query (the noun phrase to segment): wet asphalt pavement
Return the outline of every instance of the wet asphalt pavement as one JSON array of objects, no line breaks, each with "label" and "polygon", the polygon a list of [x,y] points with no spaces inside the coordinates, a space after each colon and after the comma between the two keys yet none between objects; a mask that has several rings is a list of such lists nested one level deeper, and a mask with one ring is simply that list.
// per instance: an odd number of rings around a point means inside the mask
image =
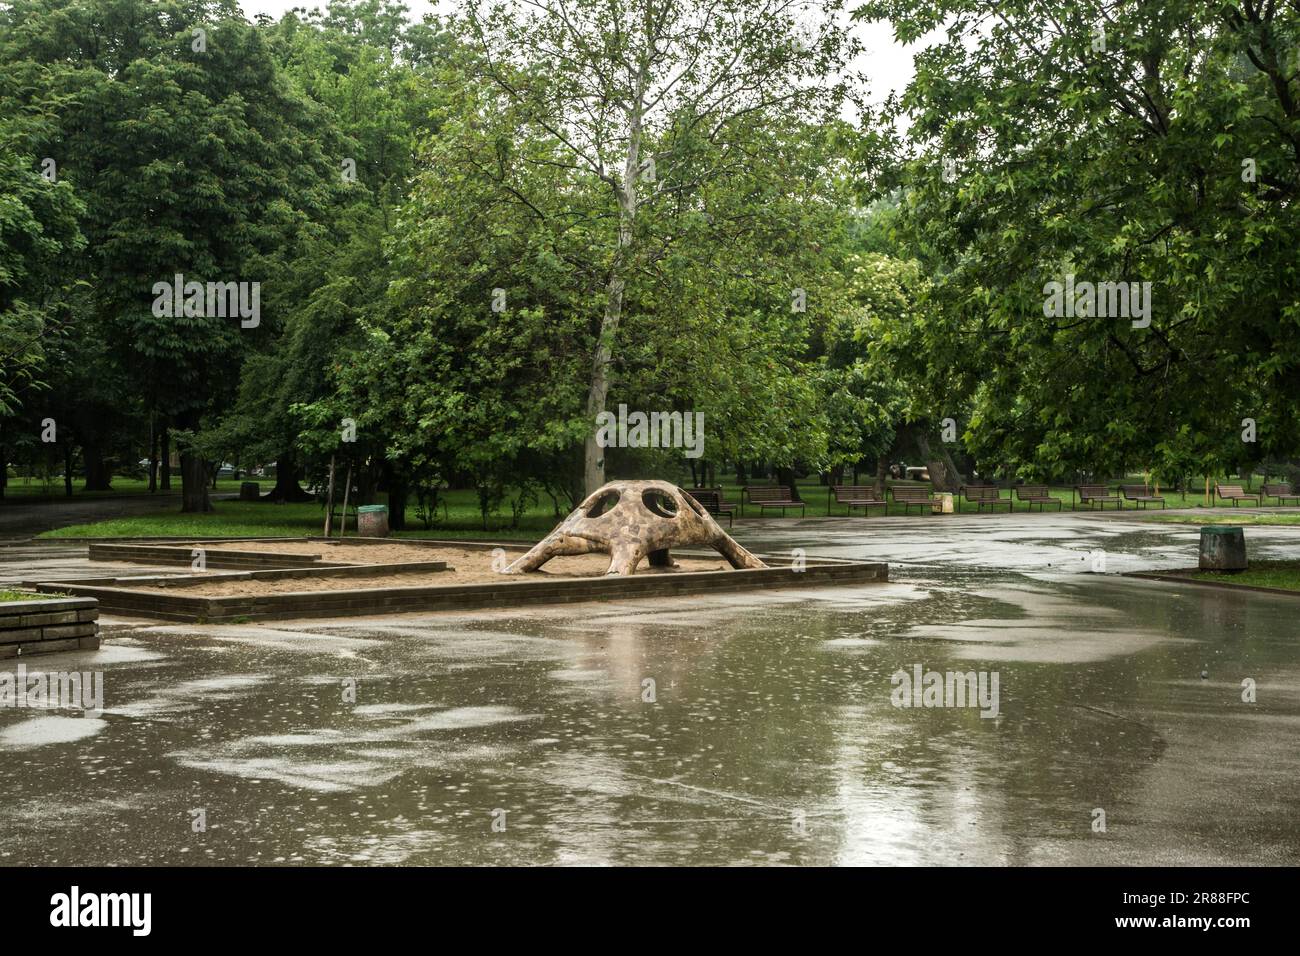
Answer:
[{"label": "wet asphalt pavement", "polygon": [[[1068,514],[742,521],[735,536],[753,550],[890,561],[891,584],[359,619],[200,626],[105,618],[102,650],[25,659],[27,669],[103,671],[104,709],[98,716],[0,707],[0,864],[1298,864],[1300,847],[1300,599],[1121,578],[1113,572],[1194,565],[1197,527]],[[997,674],[996,717],[976,706],[895,706],[898,671]],[[26,545],[0,550],[0,582],[101,573],[80,548]],[[1252,557],[1300,557],[1300,529],[1247,527]],[[1257,699],[1242,701],[1248,679]]]}]

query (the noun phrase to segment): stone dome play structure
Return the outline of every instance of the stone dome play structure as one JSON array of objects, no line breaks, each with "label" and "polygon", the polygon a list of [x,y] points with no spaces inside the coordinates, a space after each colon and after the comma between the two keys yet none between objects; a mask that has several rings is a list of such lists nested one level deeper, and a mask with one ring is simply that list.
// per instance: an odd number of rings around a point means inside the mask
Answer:
[{"label": "stone dome play structure", "polygon": [[633,575],[643,558],[653,567],[674,567],[669,548],[709,546],[719,552],[736,569],[762,569],[768,566],[732,539],[697,501],[673,483],[654,481],[611,481],[592,493],[543,540],[501,571],[506,574],[519,574],[537,570],[553,557],[605,552],[611,556],[608,575]]}]

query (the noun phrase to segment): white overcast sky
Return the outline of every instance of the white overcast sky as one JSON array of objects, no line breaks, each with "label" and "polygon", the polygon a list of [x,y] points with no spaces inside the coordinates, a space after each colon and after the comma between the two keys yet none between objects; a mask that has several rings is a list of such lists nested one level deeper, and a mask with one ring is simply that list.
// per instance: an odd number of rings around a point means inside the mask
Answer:
[{"label": "white overcast sky", "polygon": [[[891,91],[902,91],[913,76],[912,55],[925,41],[913,47],[906,47],[894,42],[892,28],[888,23],[856,24],[851,28],[865,47],[865,56],[855,66],[870,78],[869,99],[876,104],[883,101]],[[277,17],[295,7],[310,8],[327,6],[324,0],[241,0],[241,6],[249,18],[261,12]],[[439,7],[446,11],[454,8],[455,3],[448,0],[403,0],[416,21],[427,13],[436,12]]]}]

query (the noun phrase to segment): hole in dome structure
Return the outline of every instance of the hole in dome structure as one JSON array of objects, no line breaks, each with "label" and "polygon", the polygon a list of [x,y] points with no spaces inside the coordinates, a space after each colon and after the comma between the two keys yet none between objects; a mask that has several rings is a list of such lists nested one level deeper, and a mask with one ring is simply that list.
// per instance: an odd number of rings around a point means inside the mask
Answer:
[{"label": "hole in dome structure", "polygon": [[611,491],[601,495],[586,511],[586,518],[596,518],[612,510],[618,503],[620,499],[620,495],[616,492]]},{"label": "hole in dome structure", "polygon": [[678,513],[677,503],[663,491],[649,490],[643,493],[642,498],[644,505],[655,515],[666,518],[675,518]]}]

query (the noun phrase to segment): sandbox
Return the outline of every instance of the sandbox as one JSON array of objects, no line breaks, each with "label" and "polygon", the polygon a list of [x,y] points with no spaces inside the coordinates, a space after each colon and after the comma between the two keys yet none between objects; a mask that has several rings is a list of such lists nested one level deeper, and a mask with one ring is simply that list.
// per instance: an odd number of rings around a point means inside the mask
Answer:
[{"label": "sandbox", "polygon": [[779,587],[819,586],[887,580],[887,564],[766,556],[767,567],[734,569],[715,552],[673,552],[676,568],[643,567],[629,576],[606,575],[608,556],[597,554],[557,557],[537,572],[509,575],[494,570],[529,550],[526,544],[409,539],[402,541],[367,539],[273,539],[95,543],[89,546],[90,559],[156,566],[184,565],[184,570],[115,572],[71,581],[29,582],[30,587],[98,598],[103,612],[188,621],[279,619],[467,609],[543,603],[557,603]]}]

